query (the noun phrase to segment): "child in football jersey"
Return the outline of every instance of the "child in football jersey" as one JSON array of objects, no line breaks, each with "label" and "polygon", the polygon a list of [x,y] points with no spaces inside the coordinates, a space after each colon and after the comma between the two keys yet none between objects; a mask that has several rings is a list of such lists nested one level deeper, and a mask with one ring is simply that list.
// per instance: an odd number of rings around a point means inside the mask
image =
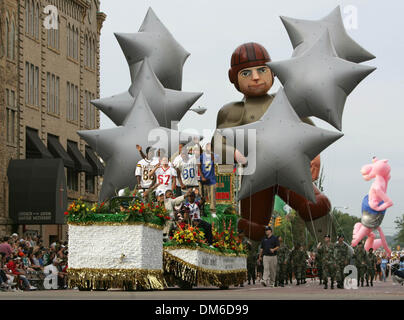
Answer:
[{"label": "child in football jersey", "polygon": [[[136,167],[135,174],[137,181],[137,190],[143,192],[144,192],[152,186],[154,177],[153,175],[150,179],[149,174],[153,170],[158,161],[152,159],[152,149],[151,147],[147,147],[146,152],[146,157],[138,162]],[[140,146],[136,146],[140,153],[143,154],[143,153]]]},{"label": "child in football jersey", "polygon": [[198,188],[197,172],[198,168],[196,158],[193,156],[188,154],[186,148],[183,148],[181,154],[174,160],[173,165],[177,172],[177,178],[184,194],[186,191],[186,189]]},{"label": "child in football jersey", "polygon": [[165,155],[161,160],[159,164],[157,164],[153,170],[149,173],[149,177],[155,176],[155,180],[153,185],[154,187],[154,184],[158,184],[156,191],[163,190],[163,191],[170,190],[176,185],[176,180],[177,174],[176,170],[172,167],[170,165],[167,157]]},{"label": "child in football jersey", "polygon": [[186,207],[189,214],[189,216],[191,219],[192,220],[201,218],[201,208],[203,204],[203,200],[199,201],[196,201],[196,196],[194,191],[190,192],[187,200],[188,200],[185,204]]}]

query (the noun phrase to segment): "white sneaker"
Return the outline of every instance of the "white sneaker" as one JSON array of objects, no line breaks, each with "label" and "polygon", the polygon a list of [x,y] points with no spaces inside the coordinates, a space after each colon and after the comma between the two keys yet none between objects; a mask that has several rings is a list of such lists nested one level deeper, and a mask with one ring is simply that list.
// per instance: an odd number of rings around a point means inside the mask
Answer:
[{"label": "white sneaker", "polygon": [[37,290],[37,287],[33,286],[29,286],[31,287],[28,289],[33,290]]}]

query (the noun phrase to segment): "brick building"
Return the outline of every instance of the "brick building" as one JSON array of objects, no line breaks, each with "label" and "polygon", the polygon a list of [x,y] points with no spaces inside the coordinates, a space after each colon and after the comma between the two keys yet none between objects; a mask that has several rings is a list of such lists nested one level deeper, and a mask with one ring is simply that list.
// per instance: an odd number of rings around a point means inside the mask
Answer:
[{"label": "brick building", "polygon": [[[78,130],[99,128],[99,112],[90,104],[90,100],[98,98],[100,93],[100,63],[99,49],[100,31],[106,15],[99,11],[99,0],[0,0],[0,236],[14,232],[41,234],[45,244],[56,239],[66,239],[66,225],[62,225],[60,214],[66,210],[67,203],[79,197],[89,201],[96,201],[100,186],[100,181],[103,169],[94,153],[77,134]],[[55,6],[57,10],[48,11],[49,5]],[[51,194],[44,192],[49,187],[53,190]],[[58,181],[51,172],[58,172]]]}]

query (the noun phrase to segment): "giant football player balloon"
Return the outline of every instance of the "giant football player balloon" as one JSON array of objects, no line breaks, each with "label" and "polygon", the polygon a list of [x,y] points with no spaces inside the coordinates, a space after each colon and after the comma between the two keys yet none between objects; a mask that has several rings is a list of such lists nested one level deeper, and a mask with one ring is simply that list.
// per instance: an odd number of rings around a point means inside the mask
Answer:
[{"label": "giant football player balloon", "polygon": [[[264,228],[268,223],[272,214],[274,194],[278,194],[283,200],[296,210],[309,227],[314,226],[314,232],[321,237],[327,232],[327,226],[330,220],[328,213],[331,207],[329,199],[312,184],[308,175],[312,171],[311,180],[315,181],[318,177],[320,164],[319,155],[314,153],[319,152],[341,135],[332,133],[323,139],[318,139],[319,146],[310,146],[305,139],[314,142],[321,130],[304,126],[302,122],[298,120],[293,112],[286,108],[290,107],[285,96],[278,97],[276,107],[273,113],[276,119],[270,119],[271,109],[275,100],[274,95],[268,93],[273,84],[273,73],[266,64],[271,60],[267,50],[261,45],[257,43],[245,43],[235,49],[231,58],[231,67],[229,71],[229,78],[237,90],[244,94],[242,101],[230,102],[221,108],[217,117],[217,129],[223,129],[251,125],[265,116],[264,120],[255,125],[259,128],[257,143],[257,175],[252,178],[244,175],[242,183],[241,218],[237,227],[243,230],[250,239],[260,241],[264,235]],[[226,151],[222,155],[222,161],[228,162],[227,156],[229,149],[233,152],[227,141],[221,139],[220,135],[216,134],[214,139],[215,151],[219,146]],[[281,182],[301,194],[299,194],[276,184]],[[265,145],[266,141],[275,148],[276,152],[267,149]],[[288,172],[281,167],[282,161],[287,168],[296,165]],[[304,118],[304,122],[313,125],[312,120]],[[289,130],[297,140],[289,139]],[[283,116],[288,117],[284,124]],[[298,184],[302,178],[305,183]],[[280,142],[275,146],[278,137]],[[300,137],[296,136],[300,129]],[[283,157],[293,155],[293,158]],[[264,181],[263,176],[269,180]],[[309,201],[306,197],[314,201]]]}]

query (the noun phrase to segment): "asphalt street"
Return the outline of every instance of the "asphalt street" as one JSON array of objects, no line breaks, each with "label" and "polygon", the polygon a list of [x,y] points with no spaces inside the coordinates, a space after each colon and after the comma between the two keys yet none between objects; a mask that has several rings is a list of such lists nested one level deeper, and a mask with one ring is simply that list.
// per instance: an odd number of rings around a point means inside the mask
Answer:
[{"label": "asphalt street", "polygon": [[404,286],[394,283],[389,278],[387,282],[383,282],[375,281],[373,287],[361,287],[357,289],[332,289],[325,290],[319,282],[308,279],[306,284],[298,286],[295,285],[282,288],[273,288],[265,287],[259,284],[251,285],[246,285],[243,287],[231,287],[227,290],[223,290],[213,287],[200,287],[189,290],[181,290],[178,288],[168,288],[162,291],[144,291],[126,292],[117,288],[106,291],[81,291],[72,289],[62,290],[27,291],[11,292],[0,292],[0,300],[174,300],[178,301],[183,300],[287,300],[385,300],[404,300]]}]

